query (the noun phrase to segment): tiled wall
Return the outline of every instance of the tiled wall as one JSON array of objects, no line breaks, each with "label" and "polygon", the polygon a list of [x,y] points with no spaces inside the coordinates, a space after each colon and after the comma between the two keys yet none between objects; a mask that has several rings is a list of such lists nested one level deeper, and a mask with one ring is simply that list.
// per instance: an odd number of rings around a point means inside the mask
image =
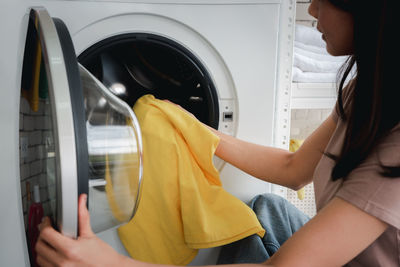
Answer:
[{"label": "tiled wall", "polygon": [[[303,140],[309,136],[331,113],[331,109],[293,109],[291,112],[291,139],[296,139]],[[305,192],[305,196],[303,200],[298,199],[296,192],[290,189],[287,190],[287,196],[288,200],[298,208],[311,217],[315,215],[316,211],[314,193],[313,184],[309,184],[304,188]]]},{"label": "tiled wall", "polygon": [[311,134],[330,114],[332,110],[330,109],[291,109],[291,139],[298,139],[303,140]]},{"label": "tiled wall", "polygon": [[[30,205],[33,200],[33,191],[34,185],[39,185],[40,189],[40,199],[44,208],[45,214],[50,214],[49,202],[49,198],[54,198],[54,196],[49,196],[47,190],[50,185],[47,179],[47,169],[53,162],[48,160],[46,146],[50,145],[53,139],[51,129],[52,127],[50,118],[44,114],[49,114],[49,104],[47,104],[45,100],[39,100],[39,109],[37,112],[33,112],[25,98],[21,98],[20,103],[20,121],[19,125],[20,139],[20,169],[21,189],[25,226],[27,222],[28,210]],[[28,181],[30,185],[31,201],[28,203],[26,185]]]},{"label": "tiled wall", "polygon": [[313,17],[308,14],[308,8],[311,1],[312,0],[297,0],[296,11],[296,23],[299,24],[310,26],[315,26],[316,22],[316,21]]}]

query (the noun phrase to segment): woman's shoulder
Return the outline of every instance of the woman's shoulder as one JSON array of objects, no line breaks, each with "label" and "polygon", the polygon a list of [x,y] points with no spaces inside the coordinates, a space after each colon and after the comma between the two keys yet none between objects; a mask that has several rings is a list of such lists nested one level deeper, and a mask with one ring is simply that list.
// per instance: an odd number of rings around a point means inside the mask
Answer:
[{"label": "woman's shoulder", "polygon": [[340,103],[342,103],[342,107],[344,108],[344,113],[349,112],[350,103],[351,101],[351,97],[355,83],[355,79],[352,79],[346,84],[342,90],[341,94],[338,94],[338,97],[335,105],[332,111],[332,117],[336,124],[337,123],[341,117],[340,107]]}]

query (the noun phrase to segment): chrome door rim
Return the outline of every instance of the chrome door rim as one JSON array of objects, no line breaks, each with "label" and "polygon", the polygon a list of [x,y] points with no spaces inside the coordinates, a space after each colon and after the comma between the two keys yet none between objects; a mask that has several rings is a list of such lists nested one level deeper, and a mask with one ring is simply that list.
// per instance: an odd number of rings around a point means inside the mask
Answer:
[{"label": "chrome door rim", "polygon": [[53,20],[45,9],[41,7],[37,7],[32,9],[30,14],[33,18],[40,38],[48,81],[49,97],[52,103],[51,108],[55,135],[56,169],[57,176],[56,183],[57,190],[56,195],[57,202],[56,223],[59,228],[60,232],[67,236],[75,238],[77,235],[78,223],[77,216],[77,202],[78,196],[77,187],[77,161],[76,156],[75,133],[68,79],[61,44]]}]

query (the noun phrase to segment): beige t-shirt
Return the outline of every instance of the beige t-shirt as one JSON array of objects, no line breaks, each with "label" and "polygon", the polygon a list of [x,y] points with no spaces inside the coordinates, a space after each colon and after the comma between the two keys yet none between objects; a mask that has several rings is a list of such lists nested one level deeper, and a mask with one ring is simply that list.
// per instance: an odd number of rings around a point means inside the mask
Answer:
[{"label": "beige t-shirt", "polygon": [[[314,172],[314,187],[317,210],[321,210],[330,200],[336,196],[341,198],[368,213],[389,224],[388,229],[375,241],[367,248],[345,266],[365,266],[382,267],[400,266],[400,178],[387,178],[381,175],[380,161],[385,165],[394,166],[400,166],[400,125],[397,125],[378,145],[370,154],[365,161],[349,173],[345,180],[341,179],[334,182],[331,179],[331,172],[335,162],[324,154]],[[338,156],[344,140],[346,125],[338,116],[336,107],[332,113],[333,119],[337,122],[337,126],[330,141],[327,146],[326,151]]]}]

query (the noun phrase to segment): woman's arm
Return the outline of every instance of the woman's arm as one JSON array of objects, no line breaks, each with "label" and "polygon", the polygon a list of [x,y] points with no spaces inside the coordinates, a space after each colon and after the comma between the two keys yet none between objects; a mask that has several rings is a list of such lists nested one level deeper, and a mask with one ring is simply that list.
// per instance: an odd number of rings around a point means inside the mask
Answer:
[{"label": "woman's arm", "polygon": [[43,221],[39,226],[40,234],[38,241],[35,247],[37,254],[37,262],[40,267],[55,266],[128,266],[132,266],[129,258],[119,254],[110,246],[97,237],[93,232],[90,225],[89,213],[86,207],[87,196],[82,194],[79,198],[78,205],[79,233],[79,237],[75,240],[65,236],[55,230],[51,225],[49,217],[45,217]]},{"label": "woman's arm", "polygon": [[258,145],[243,141],[212,129],[212,131],[220,137],[220,142],[216,151],[216,155],[231,164],[249,174],[260,179],[273,183],[282,185],[296,190],[311,182],[314,170],[321,157],[330,138],[336,127],[336,124],[330,116],[306,139],[301,147],[294,153],[281,149]]},{"label": "woman's arm", "polygon": [[348,262],[369,246],[374,241],[387,229],[388,225],[384,222],[360,209],[340,198],[336,197],[312,219],[295,233],[292,237],[285,242],[282,246],[266,263],[278,267],[295,266],[299,267],[342,266]]}]

